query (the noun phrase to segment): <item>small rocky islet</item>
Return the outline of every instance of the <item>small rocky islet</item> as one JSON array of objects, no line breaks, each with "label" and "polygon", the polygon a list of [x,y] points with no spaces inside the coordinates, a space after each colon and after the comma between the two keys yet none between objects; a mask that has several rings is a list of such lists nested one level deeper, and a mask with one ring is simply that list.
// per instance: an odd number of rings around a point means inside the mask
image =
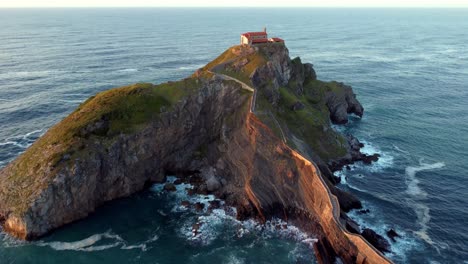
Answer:
[{"label": "small rocky islet", "polygon": [[[317,237],[314,249],[319,263],[333,263],[337,255],[344,263],[391,263],[382,253],[391,250],[387,240],[370,229],[363,229],[345,214],[353,209],[362,209],[361,202],[352,194],[335,187],[340,180],[332,173],[354,162],[370,163],[378,159],[378,154],[369,156],[359,152],[363,145],[351,135],[343,135],[332,128],[332,124],[347,124],[349,114],[363,115],[364,109],[357,99],[351,87],[339,82],[326,82],[318,80],[312,64],[302,62],[299,57],[292,59],[284,42],[233,46],[189,77],[182,80],[157,85],[141,83],[101,92],[85,101],[72,113],[50,129],[20,156],[0,171],[0,219],[4,231],[20,239],[36,239],[64,225],[86,217],[105,203],[141,191],[152,183],[163,183],[167,175],[175,175],[181,180],[194,185],[194,192],[214,195],[236,209],[238,219],[255,219],[262,222],[275,217],[291,223]],[[175,189],[174,184],[166,184],[163,189],[170,191]],[[393,229],[388,236],[393,239],[398,236]]]}]

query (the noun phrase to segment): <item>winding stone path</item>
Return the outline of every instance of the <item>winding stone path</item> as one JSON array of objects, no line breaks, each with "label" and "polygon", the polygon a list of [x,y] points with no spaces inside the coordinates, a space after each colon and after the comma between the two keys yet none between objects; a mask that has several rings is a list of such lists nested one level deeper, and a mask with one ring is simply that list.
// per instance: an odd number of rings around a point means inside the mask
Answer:
[{"label": "winding stone path", "polygon": [[[233,77],[223,74],[215,72],[209,71],[211,73],[219,77],[224,80],[231,80],[241,84],[242,88],[249,91],[253,92],[253,96],[250,105],[250,111],[251,113],[255,113],[257,90],[252,87],[249,85]],[[283,142],[285,143],[287,142],[285,134],[280,124],[275,117],[270,111],[268,111],[268,115],[272,118],[276,125],[279,129],[280,130]]]},{"label": "winding stone path", "polygon": [[256,95],[256,89],[255,89],[247,84],[237,79],[227,75],[211,71],[207,71],[210,73],[214,74],[214,75],[219,77],[224,80],[229,80],[234,81],[240,84],[242,87],[244,89],[254,93],[253,96],[253,98],[250,105],[250,112],[253,113],[254,113],[255,109]]}]

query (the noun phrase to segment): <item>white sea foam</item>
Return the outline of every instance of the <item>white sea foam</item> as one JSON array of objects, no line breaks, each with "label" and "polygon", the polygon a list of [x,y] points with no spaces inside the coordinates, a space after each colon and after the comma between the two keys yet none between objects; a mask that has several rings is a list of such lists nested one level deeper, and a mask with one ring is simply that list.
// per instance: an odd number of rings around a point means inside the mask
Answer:
[{"label": "white sea foam", "polygon": [[378,153],[380,156],[377,162],[374,162],[370,165],[366,165],[369,169],[371,172],[375,172],[382,171],[382,170],[393,166],[394,161],[394,157],[388,153],[382,151],[377,147],[370,143],[366,141],[360,141],[365,145],[363,146],[365,147],[361,148],[361,152],[367,155],[372,155],[376,153]]},{"label": "white sea foam", "polygon": [[431,218],[430,212],[430,208],[422,201],[427,198],[427,193],[419,185],[420,181],[416,176],[417,173],[422,171],[429,170],[439,169],[444,167],[445,163],[441,162],[437,162],[432,164],[424,163],[420,159],[420,166],[414,167],[407,167],[405,171],[406,171],[406,178],[407,188],[406,193],[410,196],[410,200],[408,202],[412,207],[416,214],[418,222],[421,228],[414,233],[417,235],[428,243],[434,246],[434,241],[430,237],[427,232],[429,228],[428,224]]},{"label": "white sea foam", "polygon": [[[72,242],[62,242],[58,241],[48,242],[40,242],[36,244],[39,246],[48,246],[54,249],[59,251],[64,250],[87,251],[98,251],[118,246],[118,245],[123,244],[123,240],[120,236],[113,234],[109,231],[104,233],[99,234],[95,234],[91,236],[81,240]],[[114,243],[104,245],[92,246],[103,239],[107,239],[115,241]]]},{"label": "white sea foam", "polygon": [[[360,214],[354,210],[347,214],[360,225],[361,230],[365,228],[369,228],[373,230],[378,234],[386,238],[391,244],[391,252],[386,254],[390,258],[397,262],[405,263],[407,262],[406,257],[408,252],[417,248],[421,247],[420,243],[413,237],[407,234],[401,227],[397,226],[393,226],[391,227],[384,223],[380,217],[382,214],[381,209],[374,206],[365,201],[362,201],[364,208],[368,208],[370,212],[366,214]],[[389,240],[385,233],[391,228],[395,229],[400,236],[396,238],[396,242]]]},{"label": "white sea foam", "polygon": [[236,256],[232,254],[230,254],[226,263],[229,264],[241,264],[245,263],[245,260]]},{"label": "white sea foam", "polygon": [[[176,185],[176,191],[165,193],[173,196],[171,200],[174,204],[171,212],[179,212],[190,211],[195,215],[192,217],[187,217],[179,229],[179,235],[189,241],[197,244],[208,245],[220,236],[225,235],[224,227],[227,226],[233,227],[237,237],[243,237],[244,235],[254,233],[265,238],[275,237],[274,236],[297,241],[303,243],[311,248],[317,240],[293,225],[279,219],[272,219],[263,224],[261,224],[253,220],[240,221],[236,219],[236,208],[225,206],[224,202],[220,201],[221,208],[207,211],[211,201],[217,199],[212,195],[199,195],[201,194],[188,195],[187,189],[194,188],[189,184],[183,183]],[[203,210],[199,211],[180,205],[183,200],[189,201],[192,205],[198,202],[204,204]],[[151,188],[154,192],[162,194],[165,183],[161,184],[156,184]],[[175,181],[176,177],[167,177],[166,183]],[[194,230],[193,224],[198,224],[198,229]]]},{"label": "white sea foam", "polygon": [[[345,185],[352,189],[367,193],[369,192],[356,186],[352,184],[348,181],[348,171],[344,169],[343,170],[337,171],[336,171],[332,174],[335,174],[333,175],[340,178],[340,184]],[[351,174],[353,175],[349,177],[358,178],[363,178],[366,177],[362,174]]]},{"label": "white sea foam", "polygon": [[0,142],[0,146],[2,146],[13,145],[18,147],[24,149],[28,148],[35,140],[43,134],[43,129],[38,129],[40,130],[35,130],[22,135],[11,137],[4,140],[6,141]]},{"label": "white sea foam", "polygon": [[145,252],[148,248],[148,244],[150,244],[160,238],[157,234],[139,244],[130,244],[126,241],[120,236],[111,232],[111,231],[104,232],[106,233],[95,234],[81,240],[70,242],[54,241],[50,242],[46,242],[40,241],[35,244],[38,246],[47,246],[55,250],[60,251],[66,250],[77,251],[84,251],[88,252],[97,251],[101,251],[112,248],[117,247],[121,249],[129,250],[134,249],[139,249]]},{"label": "white sea foam", "polygon": [[137,72],[138,70],[139,69],[131,68],[128,68],[124,69],[118,70],[118,72]]},{"label": "white sea foam", "polygon": [[23,138],[25,138],[25,139],[31,136],[32,135],[38,134],[42,132],[43,130],[44,129],[40,129],[36,130],[29,132],[24,135],[23,134]]},{"label": "white sea foam", "polygon": [[139,249],[143,251],[149,250],[148,249],[148,244],[149,244],[158,240],[159,238],[160,237],[156,234],[149,239],[139,244],[131,245],[124,245],[120,248],[123,249],[128,250],[135,249]]},{"label": "white sea foam", "polygon": [[0,75],[0,79],[9,78],[35,78],[48,77],[46,76],[61,74],[66,73],[66,71],[54,70],[48,70],[44,71],[27,71],[9,72],[1,73]]},{"label": "white sea foam", "polygon": [[406,154],[411,154],[409,152],[398,147],[397,145],[393,144],[393,148],[399,152]]},{"label": "white sea foam", "polygon": [[204,66],[205,65],[201,65],[201,64],[199,65],[190,65],[178,67],[179,70],[195,70],[200,68]]},{"label": "white sea foam", "polygon": [[83,99],[70,100],[62,99],[57,99],[59,100],[55,100],[59,102],[70,103],[75,104],[79,104],[83,102]]}]

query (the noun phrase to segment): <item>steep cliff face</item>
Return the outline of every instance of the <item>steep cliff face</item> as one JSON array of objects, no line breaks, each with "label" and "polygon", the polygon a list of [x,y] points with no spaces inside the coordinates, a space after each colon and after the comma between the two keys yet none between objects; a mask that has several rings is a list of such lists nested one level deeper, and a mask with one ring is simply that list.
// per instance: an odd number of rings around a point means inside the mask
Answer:
[{"label": "steep cliff face", "polygon": [[[104,111],[91,121],[79,127],[70,127],[68,122],[78,122],[83,115],[94,113],[94,101],[121,104],[127,103],[120,100],[121,94],[102,93],[91,99],[38,140],[31,148],[0,172],[0,211],[5,219],[4,228],[19,237],[27,239],[40,236],[62,225],[84,217],[104,202],[120,197],[124,197],[142,189],[147,182],[162,180],[168,172],[187,171],[199,169],[200,165],[195,163],[193,157],[197,152],[222,135],[234,113],[248,106],[250,96],[248,92],[242,91],[239,84],[232,81],[199,78],[184,80],[172,85],[170,89],[183,89],[184,95],[168,109],[170,105],[159,105],[147,119],[132,130],[127,126],[122,131],[114,132],[111,127],[116,126],[121,116],[134,114],[129,112],[116,113],[114,107],[112,111]],[[148,90],[165,88],[149,85],[138,85],[124,88],[127,101],[134,97],[150,96]],[[54,138],[65,139],[63,134],[71,134],[69,141],[74,143],[61,142],[50,143]]]},{"label": "steep cliff face", "polygon": [[[348,158],[352,152],[359,153],[359,146],[331,129],[331,121],[342,120],[336,116],[351,113],[362,115],[362,108],[349,87],[335,82],[325,83],[318,80],[311,64],[303,64],[298,58],[291,60],[284,44],[267,44],[258,46],[238,46],[231,48],[191,77],[183,80],[159,85],[139,84],[103,92],[85,102],[73,113],[51,129],[24,153],[0,172],[0,214],[4,229],[19,238],[34,239],[60,226],[85,217],[103,203],[142,190],[149,182],[162,181],[167,174],[185,175],[189,173],[201,174],[203,180],[197,184],[196,191],[211,192],[237,208],[239,219],[252,217],[262,221],[274,216],[290,221],[296,221],[302,228],[317,235],[316,253],[323,264],[333,260],[336,254],[347,263],[387,263],[387,259],[360,236],[349,233],[341,223],[344,206],[355,203],[355,197],[334,188],[329,164]],[[332,194],[338,194],[339,201]]]}]

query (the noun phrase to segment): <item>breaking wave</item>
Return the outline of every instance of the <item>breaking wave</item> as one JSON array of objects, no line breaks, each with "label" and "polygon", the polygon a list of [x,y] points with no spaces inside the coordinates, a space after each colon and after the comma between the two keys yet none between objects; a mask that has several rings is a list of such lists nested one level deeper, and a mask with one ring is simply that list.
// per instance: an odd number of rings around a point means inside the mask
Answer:
[{"label": "breaking wave", "polygon": [[[312,249],[317,239],[302,231],[297,227],[277,218],[266,221],[263,225],[253,220],[240,221],[236,219],[236,209],[232,207],[226,206],[224,202],[220,200],[220,208],[213,209],[209,210],[210,203],[217,200],[214,195],[203,195],[199,194],[189,195],[187,190],[194,188],[191,184],[184,183],[176,185],[176,191],[167,195],[173,195],[171,200],[174,204],[170,212],[190,212],[194,214],[192,217],[186,217],[181,225],[178,232],[181,237],[192,243],[202,245],[208,245],[221,236],[227,235],[224,227],[234,227],[232,235],[238,238],[241,238],[246,235],[253,234],[257,235],[263,238],[268,238],[277,237],[297,241],[306,245]],[[199,203],[203,204],[203,209],[198,211],[181,205],[181,201],[188,201],[192,204]],[[164,193],[163,189],[165,184],[156,184],[150,189],[157,194],[160,195]],[[166,183],[172,183],[177,179],[174,177],[167,177]],[[197,225],[196,230],[193,225]]]},{"label": "breaking wave", "polygon": [[4,146],[11,145],[24,149],[28,148],[35,140],[43,134],[43,129],[38,129],[40,130],[35,130],[27,133],[23,135],[19,135],[14,137],[8,138],[2,142],[0,142],[0,146]]},{"label": "breaking wave", "polygon": [[377,162],[374,162],[370,165],[364,165],[368,167],[369,171],[374,172],[382,171],[384,169],[392,167],[394,164],[394,157],[387,152],[382,151],[381,149],[371,143],[370,143],[366,141],[362,141],[360,142],[364,144],[364,146],[365,147],[361,148],[361,152],[367,155],[372,155],[376,153],[378,153],[380,156]]},{"label": "breaking wave", "polygon": [[[421,245],[415,237],[408,233],[402,228],[398,226],[390,226],[384,222],[380,215],[382,215],[381,208],[373,206],[366,201],[362,201],[364,208],[368,208],[370,212],[366,214],[360,214],[356,211],[351,211],[348,215],[355,221],[359,224],[361,230],[365,228],[369,228],[373,230],[378,234],[386,238],[390,242],[391,248],[391,252],[386,254],[390,258],[396,262],[407,263],[407,256],[409,251],[416,249],[421,248]],[[392,228],[397,231],[400,237],[396,238],[395,243],[386,236],[386,232]]]}]

